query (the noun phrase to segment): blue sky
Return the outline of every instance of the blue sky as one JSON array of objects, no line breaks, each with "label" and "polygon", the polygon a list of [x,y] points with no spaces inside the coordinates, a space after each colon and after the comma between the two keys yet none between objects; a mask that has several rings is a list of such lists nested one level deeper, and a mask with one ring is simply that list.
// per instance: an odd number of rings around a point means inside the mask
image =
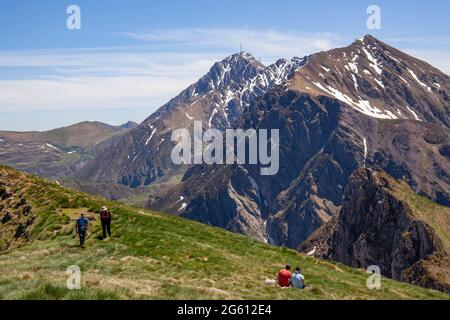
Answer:
[{"label": "blue sky", "polygon": [[[44,130],[84,120],[97,120],[117,125],[128,120],[141,121],[176,94],[207,72],[212,63],[238,51],[241,41],[244,49],[267,64],[283,57],[301,56],[319,51],[350,44],[354,39],[368,33],[405,51],[426,60],[449,74],[450,68],[450,3],[444,0],[414,1],[398,0],[394,1],[364,0],[329,1],[321,0],[308,1],[242,0],[213,1],[197,0],[174,1],[114,0],[27,0],[0,0],[0,130]],[[66,8],[73,3],[81,8],[81,30],[67,30],[66,25]],[[367,30],[367,7],[373,3],[381,8],[381,30]]]}]

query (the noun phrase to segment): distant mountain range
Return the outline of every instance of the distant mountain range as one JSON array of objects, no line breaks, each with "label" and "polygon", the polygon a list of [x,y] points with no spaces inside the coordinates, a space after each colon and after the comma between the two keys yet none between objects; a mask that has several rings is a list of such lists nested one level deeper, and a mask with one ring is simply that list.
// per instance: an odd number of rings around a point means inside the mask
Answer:
[{"label": "distant mountain range", "polygon": [[[57,151],[72,152],[72,145],[42,138],[36,148],[44,144],[56,161],[48,155],[42,159],[36,156],[32,166],[24,166],[21,158],[33,153],[17,147],[18,141],[3,159],[4,141],[0,141],[0,162],[47,177],[64,176],[68,185],[114,199],[141,196],[145,196],[146,206],[246,235],[275,245],[311,249],[301,243],[311,243],[326,256],[356,266],[363,266],[371,260],[350,254],[338,256],[332,249],[324,249],[312,240],[317,230],[322,230],[319,239],[336,239],[331,233],[336,227],[323,227],[347,216],[346,205],[353,174],[362,169],[388,175],[388,180],[402,180],[414,193],[444,206],[450,207],[450,77],[431,66],[368,35],[349,46],[290,60],[281,60],[267,67],[247,53],[241,52],[214,64],[208,73],[158,110],[139,125],[102,131],[100,141],[79,147],[83,156],[66,163],[57,157]],[[192,165],[176,166],[171,162],[170,153],[174,145],[170,135],[176,128],[192,128],[194,120],[201,120],[204,128],[280,129],[280,169],[278,175],[261,177],[259,165]],[[419,277],[418,273],[409,272],[410,278],[401,272],[436,252],[447,252],[443,251],[419,251],[416,261],[397,254],[394,259],[410,262],[388,276],[413,282]],[[377,232],[387,233],[386,237],[398,237],[399,230],[408,231],[394,219],[393,226],[377,225]],[[386,197],[378,200],[384,209],[391,205],[391,200]],[[414,246],[427,245],[424,237],[415,237]],[[364,210],[374,204],[356,207],[358,215],[368,215]],[[355,224],[346,223],[346,233],[356,233]],[[442,240],[442,233],[428,233]],[[11,142],[8,136],[0,134],[0,139]],[[385,271],[391,264],[389,259],[384,262]],[[367,253],[360,242],[360,251]]]},{"label": "distant mountain range", "polygon": [[96,153],[110,143],[114,143],[115,138],[137,125],[131,121],[121,126],[113,126],[99,122],[83,122],[70,126],[43,132],[22,132],[0,131],[0,163],[4,164],[11,165],[20,170],[46,177],[60,177],[69,176],[76,173],[88,160],[95,157]]}]

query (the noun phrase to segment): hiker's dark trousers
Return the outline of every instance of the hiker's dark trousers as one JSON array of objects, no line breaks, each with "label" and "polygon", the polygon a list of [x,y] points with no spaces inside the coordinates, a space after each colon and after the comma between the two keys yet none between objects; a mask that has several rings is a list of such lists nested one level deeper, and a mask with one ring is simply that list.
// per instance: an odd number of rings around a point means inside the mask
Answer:
[{"label": "hiker's dark trousers", "polygon": [[106,231],[110,237],[111,235],[111,230],[110,223],[111,225],[111,220],[102,220],[101,223],[102,223],[103,237],[104,238],[106,238]]},{"label": "hiker's dark trousers", "polygon": [[85,242],[86,234],[86,230],[78,230],[78,233],[80,242],[80,246],[83,246]]}]

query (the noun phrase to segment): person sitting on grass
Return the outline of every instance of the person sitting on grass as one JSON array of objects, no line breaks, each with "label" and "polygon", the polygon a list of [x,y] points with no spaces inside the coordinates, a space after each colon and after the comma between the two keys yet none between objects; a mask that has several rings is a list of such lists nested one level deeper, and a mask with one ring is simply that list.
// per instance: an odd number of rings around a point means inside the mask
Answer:
[{"label": "person sitting on grass", "polygon": [[76,221],[76,232],[79,237],[80,245],[80,247],[84,248],[85,241],[86,237],[87,229],[88,229],[89,221],[84,215],[82,212],[80,216]]},{"label": "person sitting on grass", "polygon": [[295,288],[299,289],[303,289],[306,287],[304,275],[303,277],[301,269],[300,267],[297,267],[295,270],[294,274],[292,276],[292,286]]},{"label": "person sitting on grass", "polygon": [[291,286],[291,282],[292,274],[290,271],[291,267],[290,265],[286,265],[285,269],[280,270],[278,274],[278,284],[283,288],[285,288]]}]

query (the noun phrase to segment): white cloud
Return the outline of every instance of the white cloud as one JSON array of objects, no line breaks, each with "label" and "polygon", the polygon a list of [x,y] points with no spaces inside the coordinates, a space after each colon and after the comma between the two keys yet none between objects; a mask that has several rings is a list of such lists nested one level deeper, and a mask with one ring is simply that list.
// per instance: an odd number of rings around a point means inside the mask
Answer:
[{"label": "white cloud", "polygon": [[10,52],[0,52],[0,68],[9,68],[2,72],[3,77],[7,76],[10,72],[20,76],[21,71],[13,68],[21,68],[29,71],[33,71],[35,76],[39,77],[47,75],[64,74],[83,76],[92,75],[112,76],[115,75],[149,75],[160,74],[164,72],[163,76],[180,76],[191,75],[199,71],[204,71],[205,67],[215,60],[215,56],[207,53],[177,53],[165,52],[157,53],[150,51],[133,51],[132,47],[128,51],[95,49],[83,50],[78,49],[70,50],[34,50]]},{"label": "white cloud", "polygon": [[[272,63],[279,58],[290,58],[294,56],[303,56],[337,47],[342,44],[338,36],[330,33],[305,34],[293,31],[283,32],[271,29],[227,28],[190,28],[182,29],[149,30],[142,32],[128,32],[120,35],[137,41],[139,45],[126,47],[0,51],[0,112],[19,112],[49,110],[56,110],[148,108],[148,115],[165,103],[208,71],[212,64],[239,50],[241,42],[245,51],[249,52],[266,64]],[[428,62],[450,75],[450,52],[443,50],[430,50],[428,45],[426,49],[403,49],[404,51]],[[430,42],[429,39],[408,39],[395,39],[411,47],[416,47],[420,44]],[[448,43],[448,38],[443,37],[440,42]]]},{"label": "white cloud", "polygon": [[448,75],[450,75],[450,53],[445,51],[428,49],[404,49],[405,52],[411,55],[427,62],[433,66],[437,68]]},{"label": "white cloud", "polygon": [[244,50],[250,52],[265,63],[271,63],[282,57],[302,56],[334,47],[337,37],[328,33],[306,36],[299,33],[286,33],[268,29],[264,30],[244,29],[170,29],[124,34],[128,37],[142,41],[140,46],[128,47],[10,51],[0,51],[0,111],[65,110],[70,109],[148,107],[149,113],[155,110],[207,72],[212,64],[239,50],[239,43],[243,44]]},{"label": "white cloud", "polygon": [[384,40],[387,42],[393,42],[414,43],[423,45],[426,44],[431,44],[435,45],[440,44],[446,44],[450,43],[450,37],[446,36],[432,36],[430,37],[398,37],[388,38]]},{"label": "white cloud", "polygon": [[214,55],[198,54],[157,53],[129,52],[99,52],[95,50],[81,53],[76,50],[66,52],[56,51],[49,51],[4,52],[0,53],[0,66],[2,73],[0,80],[0,111],[18,111],[105,108],[125,108],[148,107],[151,113],[207,72],[216,58]]},{"label": "white cloud", "polygon": [[173,96],[174,91],[181,91],[188,80],[181,78],[156,77],[158,78],[136,76],[128,77],[114,76],[116,77],[90,77],[74,78],[18,80],[8,80],[0,81],[0,110],[5,112],[20,111],[53,110],[101,108],[120,108],[153,107],[160,106]]},{"label": "white cloud", "polygon": [[321,33],[306,35],[299,32],[283,32],[272,29],[220,28],[213,28],[209,29],[201,28],[190,28],[186,29],[172,29],[152,30],[141,32],[130,32],[122,34],[130,38],[160,45],[174,45],[186,47],[198,47],[220,49],[238,51],[241,43],[244,50],[271,62],[275,59],[280,58],[289,58],[295,56],[302,56],[316,52],[330,49],[334,47],[339,36],[329,33]]}]

